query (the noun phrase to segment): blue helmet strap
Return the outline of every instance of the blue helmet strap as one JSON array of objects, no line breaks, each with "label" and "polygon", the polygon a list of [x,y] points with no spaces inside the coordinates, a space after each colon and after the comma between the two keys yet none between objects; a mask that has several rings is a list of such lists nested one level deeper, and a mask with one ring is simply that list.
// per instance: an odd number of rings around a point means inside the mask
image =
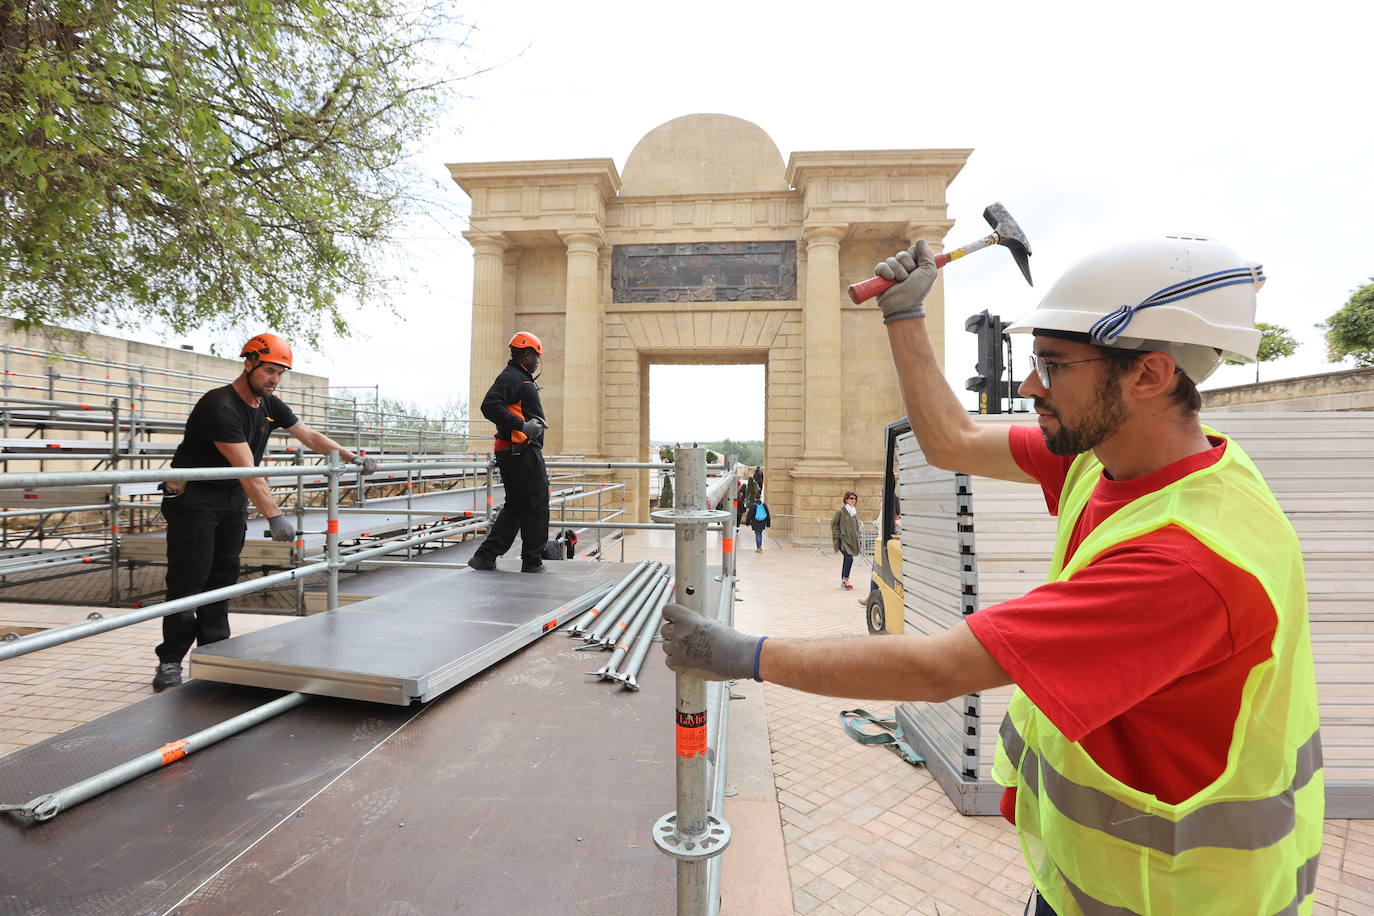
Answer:
[{"label": "blue helmet strap", "polygon": [[1089,331],[1089,336],[1097,343],[1108,346],[1125,331],[1138,311],[1155,306],[1171,303],[1236,284],[1249,283],[1262,284],[1265,280],[1261,264],[1252,268],[1248,266],[1218,271],[1163,288],[1135,305],[1123,305],[1094,322]]}]

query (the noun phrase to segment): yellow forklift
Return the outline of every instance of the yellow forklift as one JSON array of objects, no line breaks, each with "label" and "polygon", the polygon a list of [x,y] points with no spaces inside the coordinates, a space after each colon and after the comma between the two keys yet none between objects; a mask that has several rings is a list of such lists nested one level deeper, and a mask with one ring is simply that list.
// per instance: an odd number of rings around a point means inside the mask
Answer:
[{"label": "yellow forklift", "polygon": [[901,634],[904,628],[904,593],[902,581],[902,554],[900,524],[901,509],[898,493],[897,439],[911,430],[909,421],[905,417],[886,425],[886,457],[879,530],[873,551],[872,570],[869,593],[864,603],[867,626],[871,634]]}]

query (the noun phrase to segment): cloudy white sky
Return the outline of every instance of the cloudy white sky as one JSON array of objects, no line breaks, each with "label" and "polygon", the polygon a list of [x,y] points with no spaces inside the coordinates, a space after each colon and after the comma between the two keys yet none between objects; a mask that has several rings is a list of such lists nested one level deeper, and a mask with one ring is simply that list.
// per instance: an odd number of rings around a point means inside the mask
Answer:
[{"label": "cloudy white sky", "polygon": [[[1264,379],[1330,371],[1317,324],[1374,274],[1369,227],[1374,205],[1374,118],[1370,118],[1368,39],[1374,32],[1374,4],[1318,1],[1301,4],[1155,0],[1149,3],[1038,2],[808,4],[703,0],[690,4],[482,0],[459,7],[476,28],[469,50],[472,65],[492,68],[460,86],[464,94],[417,156],[438,182],[446,182],[446,162],[611,157],[620,170],[636,142],[654,126],[688,113],[720,112],[755,122],[774,139],[784,159],[796,150],[971,147],[973,154],[949,192],[950,245],[982,235],[982,207],[999,199],[1015,214],[1033,243],[1036,290],[1027,289],[1007,257],[988,252],[947,269],[948,373],[958,388],[973,370],[973,336],[962,331],[962,317],[985,308],[1009,318],[1031,307],[1056,276],[1078,256],[1116,240],[1173,230],[1210,234],[1266,267],[1258,319],[1289,328],[1302,344],[1294,357],[1263,366]],[[427,227],[407,241],[404,261],[410,281],[398,302],[404,323],[389,315],[358,315],[354,340],[331,340],[299,363],[342,384],[379,384],[384,395],[431,406],[466,397],[472,253],[453,233]],[[739,396],[729,412],[673,400],[662,387],[655,391],[653,438],[758,438],[762,427],[761,373],[725,385]],[[1207,388],[1252,381],[1254,368],[1221,369]],[[466,197],[454,186],[442,192],[455,213],[466,211]]]}]

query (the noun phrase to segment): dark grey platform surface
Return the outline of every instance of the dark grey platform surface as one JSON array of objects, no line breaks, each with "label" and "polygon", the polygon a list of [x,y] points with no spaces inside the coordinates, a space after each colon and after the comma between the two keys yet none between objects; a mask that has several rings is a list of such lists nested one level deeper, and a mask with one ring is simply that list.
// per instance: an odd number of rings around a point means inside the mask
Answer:
[{"label": "dark grey platform surface", "polygon": [[544,574],[518,573],[519,559],[502,559],[496,571],[451,570],[444,576],[433,570],[416,571],[424,579],[415,585],[329,611],[196,649],[190,656],[192,676],[220,682],[403,705],[435,697],[576,615],[565,603],[598,587],[619,581],[633,569],[633,564],[564,561],[547,563]]},{"label": "dark grey platform surface", "polygon": [[[652,824],[674,807],[674,679],[655,644],[641,672],[638,694],[583,674],[606,656],[575,650],[583,642],[553,633],[428,705],[407,708],[319,698],[41,823],[0,815],[0,913],[33,916],[113,916],[290,913],[296,915],[482,913],[556,914],[672,913],[675,864],[652,843]],[[0,801],[28,800],[274,698],[276,692],[193,681],[0,759]]]}]

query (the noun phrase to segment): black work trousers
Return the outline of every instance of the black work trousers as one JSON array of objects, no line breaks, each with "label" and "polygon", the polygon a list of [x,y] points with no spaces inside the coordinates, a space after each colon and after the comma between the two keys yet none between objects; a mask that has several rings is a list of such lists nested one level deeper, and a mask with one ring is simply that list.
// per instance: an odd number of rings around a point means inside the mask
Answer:
[{"label": "black work trousers", "polygon": [[486,538],[476,553],[493,560],[510,550],[518,531],[520,536],[522,562],[533,565],[541,562],[542,552],[549,538],[549,482],[541,449],[531,446],[517,455],[507,450],[497,452],[495,459],[504,488],[504,504],[496,517]]},{"label": "black work trousers", "polygon": [[[240,486],[230,490],[190,483],[184,496],[166,496],[162,502],[162,512],[167,522],[167,569],[165,581],[168,601],[235,584],[240,568],[240,556],[246,533],[246,499]],[[163,617],[163,642],[155,650],[160,661],[180,663],[193,644],[206,645],[229,637],[228,600],[223,600]]]}]

